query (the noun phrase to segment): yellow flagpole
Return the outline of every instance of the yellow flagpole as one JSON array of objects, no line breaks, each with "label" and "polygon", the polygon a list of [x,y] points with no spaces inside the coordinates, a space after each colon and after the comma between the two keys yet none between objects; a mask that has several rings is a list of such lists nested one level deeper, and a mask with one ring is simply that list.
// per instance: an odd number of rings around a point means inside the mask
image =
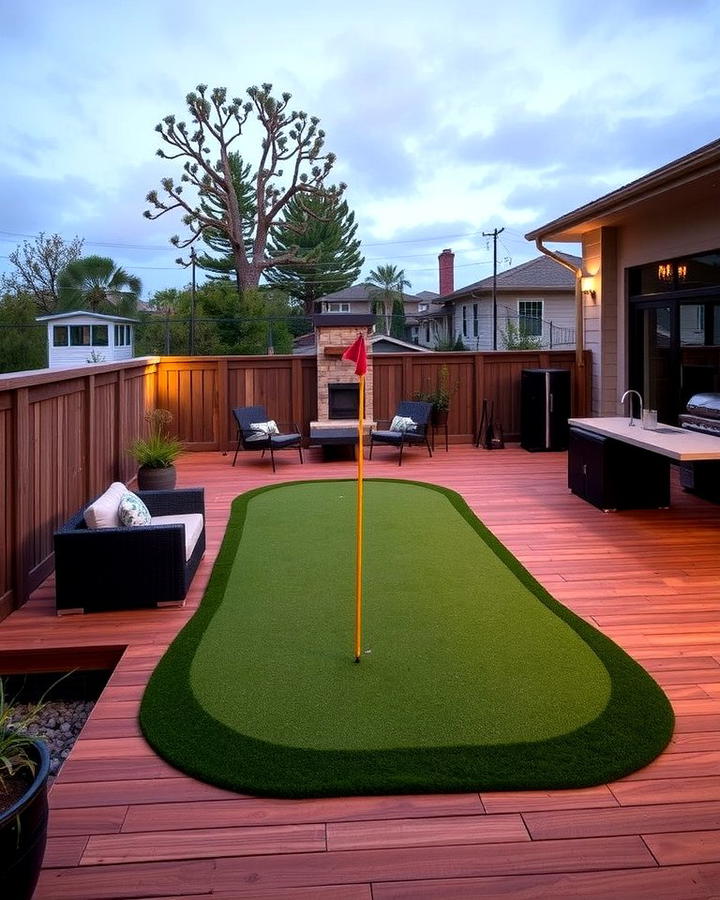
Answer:
[{"label": "yellow flagpole", "polygon": [[365,375],[361,374],[359,384],[358,444],[357,469],[357,498],[356,521],[356,598],[355,621],[355,637],[354,650],[356,663],[360,663],[361,653],[362,631],[362,568],[363,522],[363,472],[364,450],[363,446]]}]

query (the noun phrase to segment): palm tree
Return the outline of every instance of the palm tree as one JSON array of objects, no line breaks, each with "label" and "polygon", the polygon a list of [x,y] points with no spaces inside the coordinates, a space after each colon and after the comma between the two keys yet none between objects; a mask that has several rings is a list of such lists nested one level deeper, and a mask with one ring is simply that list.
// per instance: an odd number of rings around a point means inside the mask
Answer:
[{"label": "palm tree", "polygon": [[59,311],[86,309],[91,311],[127,315],[135,312],[142,287],[140,279],[127,273],[123,268],[116,266],[112,259],[98,256],[89,256],[74,261],[68,264],[58,277]]},{"label": "palm tree", "polygon": [[393,265],[388,264],[379,266],[371,272],[366,282],[375,311],[381,310],[384,321],[383,331],[387,334],[391,334],[394,308],[399,309],[404,308],[403,301],[403,290],[411,286],[410,282],[405,278],[404,270],[400,269]]}]

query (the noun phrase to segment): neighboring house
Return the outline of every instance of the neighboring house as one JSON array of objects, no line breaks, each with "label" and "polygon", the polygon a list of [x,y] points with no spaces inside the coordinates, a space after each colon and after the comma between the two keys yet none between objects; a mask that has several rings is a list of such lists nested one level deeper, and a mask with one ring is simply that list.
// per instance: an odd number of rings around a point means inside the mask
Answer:
[{"label": "neighboring house", "polygon": [[[372,287],[365,284],[358,284],[322,297],[316,302],[317,313],[364,314],[373,313]],[[416,322],[420,306],[428,302],[415,295],[404,293],[403,298],[404,310],[406,318],[406,325],[411,328]]]},{"label": "neighboring house", "polygon": [[[493,303],[493,275],[436,299],[432,310],[420,320],[417,337],[421,345],[435,347],[439,344],[449,347],[459,340],[465,350],[501,350],[524,337],[545,348],[567,348],[575,346],[575,279],[572,272],[547,256],[540,257],[498,273],[495,280],[495,303]],[[567,254],[562,255],[576,267],[581,259]]]},{"label": "neighboring house", "polygon": [[525,235],[544,251],[546,241],[582,243],[582,263],[576,274],[581,281],[577,294],[581,307],[584,332],[578,336],[578,347],[592,350],[592,413],[596,415],[619,415],[619,398],[628,387],[640,391],[646,408],[657,409],[659,421],[675,424],[690,395],[698,391],[720,391],[720,140],[716,140]]},{"label": "neighboring house", "polygon": [[[418,346],[384,334],[376,333],[368,340],[373,354],[382,353],[417,352],[427,353],[432,351],[428,348]],[[316,352],[315,332],[297,337],[293,342],[293,355],[313,356]]]},{"label": "neighboring house", "polygon": [[82,365],[91,362],[114,362],[134,357],[134,326],[138,320],[86,311],[74,311],[37,317],[36,321],[47,323],[48,337],[48,368],[67,368]]}]

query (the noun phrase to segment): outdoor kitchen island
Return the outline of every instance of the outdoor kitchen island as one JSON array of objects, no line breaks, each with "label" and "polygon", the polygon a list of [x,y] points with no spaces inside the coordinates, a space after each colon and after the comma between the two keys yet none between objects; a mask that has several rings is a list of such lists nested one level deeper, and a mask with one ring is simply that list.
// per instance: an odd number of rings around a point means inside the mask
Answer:
[{"label": "outdoor kitchen island", "polygon": [[569,418],[570,435],[568,455],[568,487],[572,492],[605,511],[623,509],[664,508],[670,505],[670,463],[718,460],[720,474],[720,441],[717,437],[662,424],[653,429],[645,429],[637,419],[631,426],[628,416],[621,417]]}]

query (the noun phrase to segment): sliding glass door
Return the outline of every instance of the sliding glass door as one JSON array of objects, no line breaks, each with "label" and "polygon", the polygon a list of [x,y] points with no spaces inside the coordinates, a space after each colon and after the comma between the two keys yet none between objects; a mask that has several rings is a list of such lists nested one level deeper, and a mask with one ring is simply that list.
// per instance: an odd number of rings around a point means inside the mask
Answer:
[{"label": "sliding glass door", "polygon": [[720,391],[720,301],[717,297],[699,302],[666,297],[661,300],[631,303],[630,362],[631,385],[642,393],[645,408],[657,409],[659,421],[676,425],[678,415],[683,412],[689,398],[695,393]]}]

